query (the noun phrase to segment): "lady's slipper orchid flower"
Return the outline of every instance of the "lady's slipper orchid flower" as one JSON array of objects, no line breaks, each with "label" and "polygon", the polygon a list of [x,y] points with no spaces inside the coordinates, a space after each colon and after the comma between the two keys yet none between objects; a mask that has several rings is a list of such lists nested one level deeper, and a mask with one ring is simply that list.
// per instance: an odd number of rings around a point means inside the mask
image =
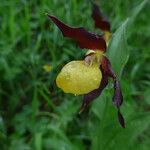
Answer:
[{"label": "lady's slipper orchid flower", "polygon": [[76,95],[84,95],[84,99],[80,111],[84,110],[93,100],[99,96],[108,83],[108,79],[109,77],[113,79],[114,91],[113,102],[116,107],[118,110],[118,119],[123,128],[125,125],[124,120],[120,112],[120,107],[123,101],[123,98],[121,90],[120,84],[116,76],[111,67],[110,61],[108,59],[104,54],[106,51],[108,43],[109,45],[109,40],[111,36],[110,28],[110,24],[108,20],[102,14],[100,10],[97,5],[93,3],[92,18],[93,18],[95,23],[95,27],[100,29],[102,30],[104,34],[103,35],[99,35],[86,31],[83,27],[77,28],[71,27],[65,24],[54,16],[50,15],[47,14],[50,19],[54,22],[61,31],[63,35],[63,36],[71,38],[80,46],[80,48],[88,49],[88,51],[85,55],[85,56],[84,60],[71,61],[63,67],[61,71],[58,75],[56,81],[57,86],[62,89],[65,93],[72,93]]}]

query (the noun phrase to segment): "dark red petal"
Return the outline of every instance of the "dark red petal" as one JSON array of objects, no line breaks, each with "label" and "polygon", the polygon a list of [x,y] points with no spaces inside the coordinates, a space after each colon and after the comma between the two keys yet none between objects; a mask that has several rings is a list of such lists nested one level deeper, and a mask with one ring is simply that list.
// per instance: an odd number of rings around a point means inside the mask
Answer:
[{"label": "dark red petal", "polygon": [[119,110],[118,111],[118,120],[122,127],[125,128],[125,122],[123,117]]},{"label": "dark red petal", "polygon": [[109,61],[107,57],[104,56],[102,60],[102,65],[101,63],[102,67],[103,71],[104,69],[105,74],[106,74],[113,79],[114,85],[114,91],[113,102],[116,107],[117,107],[118,111],[118,119],[120,123],[124,128],[125,126],[124,120],[119,110],[120,107],[123,101],[123,98],[120,84],[116,76],[111,67],[110,61]]},{"label": "dark red petal", "polygon": [[102,67],[106,74],[113,79],[114,85],[114,92],[113,101],[114,105],[118,108],[120,107],[123,101],[123,98],[120,84],[116,76],[111,67],[110,61],[109,61],[107,57],[104,56],[102,60]]},{"label": "dark red petal", "polygon": [[108,75],[104,74],[103,70],[100,68],[102,72],[102,78],[99,88],[94,90],[89,93],[84,95],[84,99],[80,109],[80,112],[82,112],[90,103],[102,93],[103,89],[107,86],[108,82]]},{"label": "dark red petal", "polygon": [[104,17],[101,11],[98,6],[94,3],[93,4],[92,13],[92,17],[94,20],[96,29],[97,28],[99,28],[104,31],[109,31],[110,33],[110,23],[105,15]]},{"label": "dark red petal", "polygon": [[121,89],[119,81],[116,79],[114,79],[114,92],[113,101],[114,105],[118,108],[120,107],[123,101],[123,98]]},{"label": "dark red petal", "polygon": [[82,27],[78,28],[74,28],[69,26],[65,24],[54,16],[48,15],[48,16],[57,26],[61,31],[64,36],[64,37],[68,37],[71,38],[79,44],[80,48],[84,48],[88,49],[97,50],[105,51],[106,49],[106,45],[105,41],[102,36],[93,34],[93,33],[88,32]]}]

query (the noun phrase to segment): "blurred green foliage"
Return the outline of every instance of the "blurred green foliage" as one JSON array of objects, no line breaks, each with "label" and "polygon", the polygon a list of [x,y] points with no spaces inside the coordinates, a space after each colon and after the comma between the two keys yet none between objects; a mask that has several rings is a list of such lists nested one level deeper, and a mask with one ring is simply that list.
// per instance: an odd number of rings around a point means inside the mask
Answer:
[{"label": "blurred green foliage", "polygon": [[[0,1],[0,149],[5,150],[93,150],[149,150],[150,144],[150,67],[150,44],[149,40],[150,30],[150,5],[149,1],[137,0],[105,0],[97,1],[105,13],[109,17],[112,24],[113,39],[110,45],[108,54],[110,57],[114,68],[118,74],[122,70],[122,75],[121,80],[124,98],[124,103],[122,107],[122,111],[126,121],[126,129],[122,129],[119,125],[116,116],[116,111],[111,102],[113,91],[110,84],[100,97],[95,100],[92,105],[79,116],[77,113],[83,97],[77,97],[70,94],[65,94],[55,86],[55,79],[62,66],[71,60],[81,59],[85,51],[81,51],[79,47],[72,41],[62,37],[62,35],[55,25],[51,23],[45,15],[45,12],[53,14],[65,22],[76,27],[83,26],[90,31],[100,33],[97,29],[95,31],[93,21],[91,17],[91,6],[88,0],[36,0],[32,1],[24,0],[8,0],[6,1]],[[42,66],[49,63],[53,68],[50,73],[45,73]],[[124,71],[120,68],[126,64]],[[127,27],[125,21],[128,17],[128,23]],[[129,60],[127,61],[129,55]]]}]

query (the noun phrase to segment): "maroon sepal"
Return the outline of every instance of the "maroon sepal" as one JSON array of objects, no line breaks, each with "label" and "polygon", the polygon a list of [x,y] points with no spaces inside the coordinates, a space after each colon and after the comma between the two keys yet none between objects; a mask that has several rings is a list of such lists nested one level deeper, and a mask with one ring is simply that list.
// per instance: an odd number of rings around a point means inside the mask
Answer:
[{"label": "maroon sepal", "polygon": [[107,18],[108,17],[104,16],[98,6],[94,3],[91,4],[93,5],[92,12],[92,17],[95,23],[95,27],[98,28],[99,28],[104,31],[109,31],[110,33],[110,23]]},{"label": "maroon sepal", "polygon": [[97,35],[93,33],[87,32],[83,27],[77,28],[71,27],[65,24],[54,16],[48,15],[47,13],[47,15],[57,26],[61,31],[64,37],[68,37],[71,38],[79,44],[80,48],[90,49],[94,50],[98,50],[105,51],[106,49],[106,43],[103,37],[99,35]]},{"label": "maroon sepal", "polygon": [[107,86],[108,82],[108,75],[106,75],[100,65],[100,69],[102,73],[102,78],[99,88],[94,90],[89,93],[84,95],[84,97],[83,102],[81,106],[80,110],[79,114],[80,113],[86,108],[87,108],[90,103],[102,93],[103,89]]}]

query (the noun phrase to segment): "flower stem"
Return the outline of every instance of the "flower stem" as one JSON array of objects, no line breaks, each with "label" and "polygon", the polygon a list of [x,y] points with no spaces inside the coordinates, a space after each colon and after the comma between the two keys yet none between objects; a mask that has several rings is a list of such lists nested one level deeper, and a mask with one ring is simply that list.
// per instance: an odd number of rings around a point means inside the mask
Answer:
[{"label": "flower stem", "polygon": [[102,118],[99,123],[100,125],[100,127],[98,129],[97,145],[97,150],[104,150],[103,147],[103,132],[105,121],[106,114],[108,106],[108,98],[106,95],[105,99],[105,103],[103,113]]}]

